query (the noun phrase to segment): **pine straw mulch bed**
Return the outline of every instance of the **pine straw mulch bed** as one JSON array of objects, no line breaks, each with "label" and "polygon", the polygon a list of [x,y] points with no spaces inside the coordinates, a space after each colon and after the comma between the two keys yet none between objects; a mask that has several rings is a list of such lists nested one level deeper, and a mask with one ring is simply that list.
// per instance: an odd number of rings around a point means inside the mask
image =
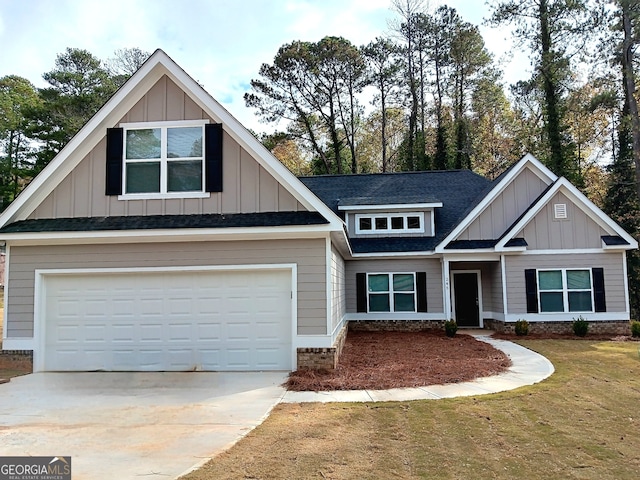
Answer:
[{"label": "pine straw mulch bed", "polygon": [[350,331],[347,336],[344,348],[337,368],[332,371],[298,370],[290,374],[285,386],[288,390],[299,391],[317,391],[402,388],[462,382],[503,372],[511,366],[511,362],[507,355],[484,342],[477,340],[471,336],[459,333],[452,338],[448,338],[443,331],[403,332],[366,332]]}]

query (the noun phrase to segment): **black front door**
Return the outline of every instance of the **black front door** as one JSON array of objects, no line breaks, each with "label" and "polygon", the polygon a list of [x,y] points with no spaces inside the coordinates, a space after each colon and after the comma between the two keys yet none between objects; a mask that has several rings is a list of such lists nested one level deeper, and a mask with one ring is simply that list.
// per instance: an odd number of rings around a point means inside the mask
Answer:
[{"label": "black front door", "polygon": [[455,319],[458,325],[462,327],[479,327],[479,309],[478,280],[477,273],[463,273],[453,273],[455,304]]}]

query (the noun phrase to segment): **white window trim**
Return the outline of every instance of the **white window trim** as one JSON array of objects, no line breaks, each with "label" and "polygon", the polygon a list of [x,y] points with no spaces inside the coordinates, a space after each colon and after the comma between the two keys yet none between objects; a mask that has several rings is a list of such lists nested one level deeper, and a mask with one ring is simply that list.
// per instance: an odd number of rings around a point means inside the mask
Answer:
[{"label": "white window trim", "polygon": [[[202,119],[200,120],[166,121],[122,123],[119,125],[123,130],[123,159],[122,190],[124,193],[118,196],[119,201],[120,200],[172,199],[189,198],[209,198],[211,193],[205,191],[206,172],[204,144],[205,138],[204,125],[210,123],[208,119]],[[166,151],[167,147],[167,128],[180,128],[182,127],[201,127],[203,143],[202,148],[202,181],[201,190],[185,192],[167,192],[167,180],[168,162],[172,160],[183,160],[181,159],[168,159]],[[159,159],[126,159],[126,134],[127,130],[145,129],[156,129],[161,128],[161,155]],[[160,161],[160,192],[126,193],[127,168],[126,167],[128,163],[142,163],[152,161]]]},{"label": "white window trim", "polygon": [[[425,233],[425,225],[424,212],[399,212],[395,213],[364,214],[355,214],[355,228],[356,234],[369,235],[374,235],[384,233],[391,233],[395,234],[408,233]],[[391,229],[391,219],[396,217],[402,217],[404,228],[400,229]],[[370,218],[372,227],[371,230],[364,230],[360,229],[360,218]],[[408,228],[408,217],[418,217],[420,224],[419,228],[411,229]],[[376,229],[375,224],[375,220],[381,218],[387,218],[387,229]]]},{"label": "white window trim", "polygon": [[[417,313],[417,295],[416,276],[416,272],[368,272],[366,275],[366,287],[367,309],[367,313],[381,314],[390,313]],[[389,312],[381,312],[379,311],[371,312],[370,307],[370,294],[383,294],[386,293],[389,297],[389,304],[390,308]],[[401,291],[395,292],[393,289],[393,275],[412,275],[413,279],[413,291]],[[385,292],[371,292],[369,289],[369,277],[376,275],[387,275],[389,279],[389,289]],[[396,312],[394,293],[413,294],[413,311],[402,311]]]},{"label": "white window trim", "polygon": [[[593,280],[593,270],[590,268],[549,268],[545,269],[537,269],[536,272],[537,297],[539,314],[544,315],[571,314],[594,313],[595,304]],[[541,293],[552,293],[554,292],[562,292],[563,300],[563,311],[559,312],[542,312]],[[577,311],[569,311],[569,292],[585,292],[589,291],[591,295],[591,310]],[[591,289],[573,289],[569,290],[567,282],[567,272],[572,271],[589,271]],[[562,290],[557,289],[553,290],[540,290],[539,272],[549,272],[551,271],[560,271],[562,278]]]}]

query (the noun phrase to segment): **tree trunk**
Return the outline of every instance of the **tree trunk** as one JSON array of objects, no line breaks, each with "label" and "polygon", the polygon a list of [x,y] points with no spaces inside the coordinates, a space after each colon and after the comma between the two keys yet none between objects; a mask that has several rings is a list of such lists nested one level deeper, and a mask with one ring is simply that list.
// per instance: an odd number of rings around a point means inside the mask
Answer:
[{"label": "tree trunk", "polygon": [[387,144],[386,125],[387,121],[386,96],[386,91],[385,89],[384,80],[381,80],[380,84],[381,100],[381,136],[382,158],[382,171],[383,173],[387,171]]},{"label": "tree trunk", "polygon": [[635,96],[635,89],[633,65],[633,52],[634,42],[629,7],[626,2],[620,2],[622,17],[622,22],[624,34],[622,56],[622,65],[625,93],[629,114],[631,121],[631,127],[633,151],[633,157],[635,166],[636,182],[636,192],[640,201],[640,118],[638,110],[638,105]]},{"label": "tree trunk", "polygon": [[435,73],[436,95],[436,126],[437,130],[436,137],[436,148],[434,165],[436,169],[441,170],[447,169],[446,160],[446,143],[445,134],[443,126],[442,98],[441,79],[440,50],[440,45],[436,42],[434,55],[435,59]]},{"label": "tree trunk", "polygon": [[547,133],[550,149],[551,156],[550,161],[552,170],[559,176],[569,176],[565,163],[561,134],[560,115],[558,101],[558,95],[553,62],[553,54],[551,44],[551,35],[549,30],[548,5],[548,0],[540,0],[539,7],[540,34],[541,46],[541,66],[540,68],[543,80],[543,86],[545,97],[546,115],[545,128]]}]

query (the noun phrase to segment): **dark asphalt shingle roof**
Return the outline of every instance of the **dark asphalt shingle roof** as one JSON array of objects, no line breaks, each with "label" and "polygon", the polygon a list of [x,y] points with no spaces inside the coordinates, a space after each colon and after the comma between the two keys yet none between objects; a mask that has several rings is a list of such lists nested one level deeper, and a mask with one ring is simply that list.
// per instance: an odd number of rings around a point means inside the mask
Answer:
[{"label": "dark asphalt shingle roof", "polygon": [[431,195],[401,195],[399,194],[386,196],[381,194],[381,195],[373,197],[350,197],[338,199],[338,207],[349,206],[374,205],[399,205],[414,204],[435,203],[439,201]]},{"label": "dark asphalt shingle roof", "polygon": [[516,237],[511,239],[505,243],[505,247],[527,247],[528,243],[526,242],[525,238],[520,237]]},{"label": "dark asphalt shingle roof", "polygon": [[495,246],[498,240],[495,239],[488,240],[459,240],[451,241],[444,249],[476,249],[491,248]]},{"label": "dark asphalt shingle roof", "polygon": [[603,235],[605,236],[601,236],[602,241],[608,246],[620,246],[629,245],[629,242],[625,240],[621,237],[616,235]]},{"label": "dark asphalt shingle roof", "polygon": [[[339,205],[363,205],[430,203],[440,202],[444,205],[435,209],[435,223],[436,231],[434,237],[410,237],[354,238],[350,240],[354,253],[378,252],[425,251],[433,250],[493,187],[496,183],[468,170],[439,171],[346,175],[328,175],[299,178],[305,185],[336,213],[344,219],[344,211],[337,210]],[[355,199],[359,199],[357,203],[352,203]]]},{"label": "dark asphalt shingle roof", "polygon": [[261,227],[328,224],[327,220],[317,212],[269,212],[263,213],[229,214],[177,215],[129,216],[77,218],[40,219],[32,219],[12,223],[0,229],[0,233],[51,232],[76,231],[96,231],[166,229],[205,228]]}]

